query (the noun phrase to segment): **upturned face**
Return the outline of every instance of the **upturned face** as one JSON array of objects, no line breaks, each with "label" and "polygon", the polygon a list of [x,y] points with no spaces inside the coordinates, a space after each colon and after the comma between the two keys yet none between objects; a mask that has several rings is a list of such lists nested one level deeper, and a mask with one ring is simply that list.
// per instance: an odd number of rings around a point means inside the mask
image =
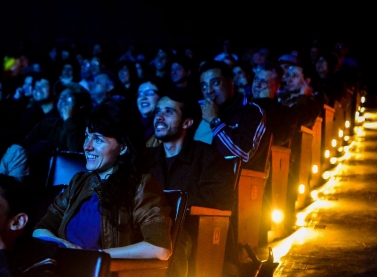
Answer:
[{"label": "upturned face", "polygon": [[101,179],[106,179],[107,175],[112,174],[115,166],[117,162],[120,155],[125,153],[127,148],[126,146],[119,143],[115,138],[111,137],[104,136],[98,133],[90,133],[87,127],[85,133],[84,150],[86,157],[86,168],[90,171],[97,171]]},{"label": "upturned face", "polygon": [[166,142],[175,140],[179,138],[182,134],[183,130],[182,123],[182,119],[181,104],[173,100],[168,97],[163,97],[157,104],[154,121],[155,136],[162,141]]},{"label": "upturned face", "polygon": [[278,89],[277,84],[274,78],[275,75],[274,72],[269,71],[265,70],[256,70],[252,86],[252,93],[254,98],[266,98],[268,97],[273,98],[273,97],[277,90]]},{"label": "upturned face", "polygon": [[287,71],[285,77],[286,85],[286,89],[289,91],[295,91],[300,90],[300,89],[305,83],[304,75],[301,67],[295,66],[290,66]]},{"label": "upturned face", "polygon": [[143,117],[150,117],[154,115],[154,111],[156,107],[158,100],[159,102],[160,96],[156,93],[158,89],[155,85],[150,82],[147,82],[140,85],[138,90],[137,99],[137,104],[139,111]]}]

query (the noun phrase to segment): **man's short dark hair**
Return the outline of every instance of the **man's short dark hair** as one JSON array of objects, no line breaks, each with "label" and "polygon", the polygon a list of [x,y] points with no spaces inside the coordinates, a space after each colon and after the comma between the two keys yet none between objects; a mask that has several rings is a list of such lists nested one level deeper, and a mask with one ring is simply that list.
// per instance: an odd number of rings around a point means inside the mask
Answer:
[{"label": "man's short dark hair", "polygon": [[172,100],[181,103],[182,120],[189,119],[187,118],[192,118],[194,122],[192,126],[188,129],[187,136],[192,138],[199,124],[202,117],[201,110],[200,106],[188,89],[184,88],[172,88],[167,91],[166,97],[168,97]]},{"label": "man's short dark hair", "polygon": [[7,216],[10,217],[14,216],[22,212],[27,212],[28,206],[28,201],[27,197],[28,193],[25,186],[21,183],[14,177],[3,174],[0,174],[0,196],[4,198],[8,205],[9,210],[8,211]]},{"label": "man's short dark hair", "polygon": [[277,74],[276,80],[279,84],[281,82],[284,72],[283,70],[278,64],[270,62],[266,62],[262,63],[257,66],[257,70],[260,69],[266,71],[268,71],[273,72]]},{"label": "man's short dark hair", "polygon": [[216,69],[220,69],[222,75],[228,80],[232,79],[233,78],[233,74],[232,70],[228,64],[222,61],[221,61],[209,60],[211,61],[207,61],[202,64],[199,69],[199,76],[203,73],[209,70]]}]

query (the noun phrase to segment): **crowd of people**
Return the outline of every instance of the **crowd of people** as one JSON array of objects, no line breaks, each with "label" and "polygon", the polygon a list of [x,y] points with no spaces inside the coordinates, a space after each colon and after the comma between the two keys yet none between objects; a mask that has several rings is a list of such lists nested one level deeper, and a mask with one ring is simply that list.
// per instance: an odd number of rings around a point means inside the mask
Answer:
[{"label": "crowd of people", "polygon": [[[199,59],[190,48],[180,50],[166,46],[157,48],[152,59],[133,45],[126,52],[111,60],[100,44],[94,45],[88,54],[72,48],[53,48],[44,60],[33,59],[25,54],[16,59],[13,66],[3,72],[0,104],[1,120],[0,131],[2,140],[0,176],[14,177],[13,182],[29,187],[44,186],[50,157],[54,151],[85,152],[87,172],[80,172],[73,176],[69,185],[54,201],[41,221],[34,228],[33,237],[44,241],[53,242],[62,247],[102,250],[114,258],[146,258],[169,259],[171,252],[169,208],[163,194],[163,189],[181,189],[189,194],[189,206],[201,206],[232,211],[235,202],[234,173],[230,159],[235,158],[242,160],[242,168],[269,173],[269,147],[273,144],[291,148],[290,184],[297,179],[297,156],[300,150],[296,141],[300,126],[313,127],[316,118],[321,116],[323,105],[348,104],[351,98],[346,88],[357,84],[360,76],[356,61],[348,57],[346,44],[340,42],[326,49],[316,42],[305,52],[293,51],[281,54],[276,60],[268,48],[252,48],[244,53],[233,52],[230,40],[225,40],[221,53]],[[187,219],[181,239],[178,243],[175,270],[176,276],[187,276],[190,271],[190,252],[196,235]],[[229,239],[224,267],[224,276],[238,276],[235,247]],[[8,237],[10,219],[14,220],[14,214],[7,213],[0,225],[0,249],[12,250],[5,241]],[[8,189],[0,186],[0,205]],[[16,276],[27,272],[16,272],[10,262],[8,270]],[[295,209],[292,201],[286,206]],[[266,181],[265,190],[271,185]]]}]

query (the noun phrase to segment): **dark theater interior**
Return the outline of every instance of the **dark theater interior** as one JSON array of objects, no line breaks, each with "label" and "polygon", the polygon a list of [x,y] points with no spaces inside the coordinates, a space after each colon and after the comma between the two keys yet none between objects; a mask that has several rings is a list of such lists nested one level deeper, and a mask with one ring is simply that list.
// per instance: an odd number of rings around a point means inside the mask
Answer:
[{"label": "dark theater interior", "polygon": [[[372,3],[315,1],[287,2],[234,0],[225,2],[148,0],[90,1],[68,0],[13,0],[0,2],[0,277],[67,276],[100,277],[288,277],[377,276],[377,189],[375,182],[377,175],[377,44]],[[140,183],[142,170],[149,169],[151,159],[143,164],[131,155],[146,157],[163,153],[161,166],[166,185],[153,176],[162,200],[146,212],[161,210],[168,204],[165,229],[159,225],[152,231],[135,219],[138,209],[136,181]],[[121,102],[135,118],[127,127],[130,134],[139,132],[143,155],[126,139],[117,137],[119,126],[114,136],[92,130],[98,121],[89,122],[91,114],[108,102]],[[200,156],[184,156],[195,148],[187,140],[197,141],[200,135],[206,138],[201,140],[232,169],[210,168],[217,173],[203,181],[204,173],[178,172],[181,179],[175,184],[169,183],[179,162],[189,164]],[[9,176],[29,194],[23,200],[28,206],[29,219],[16,235],[1,225],[16,217],[9,210],[17,201],[7,199],[11,193],[1,182],[10,182]],[[98,143],[100,136],[112,139],[121,151],[106,175],[93,165],[97,154],[87,146],[90,139]],[[95,176],[86,200],[77,209],[75,186],[80,174]],[[227,183],[231,208],[222,208],[221,202],[226,190],[220,192],[214,184],[227,172],[232,173]],[[160,135],[167,126],[163,108],[173,110],[177,117],[171,137]],[[41,256],[29,251],[29,240],[36,237],[51,247]],[[111,183],[124,165],[129,165],[128,190],[116,187],[120,182]],[[201,114],[186,126],[186,101]],[[123,247],[148,245],[145,252],[122,256]],[[199,186],[204,182],[208,187],[184,191],[179,186],[187,181]],[[192,165],[196,169],[216,162],[209,159]],[[166,97],[176,107],[160,108]],[[175,155],[169,156],[170,145],[180,145]],[[263,106],[266,100],[275,101],[273,108]],[[44,100],[37,99],[38,92],[49,94]],[[172,249],[160,246],[168,241]],[[288,135],[280,142],[280,132]],[[38,270],[51,273],[38,276]],[[207,197],[220,203],[205,202]],[[74,102],[68,110],[68,101]]]}]

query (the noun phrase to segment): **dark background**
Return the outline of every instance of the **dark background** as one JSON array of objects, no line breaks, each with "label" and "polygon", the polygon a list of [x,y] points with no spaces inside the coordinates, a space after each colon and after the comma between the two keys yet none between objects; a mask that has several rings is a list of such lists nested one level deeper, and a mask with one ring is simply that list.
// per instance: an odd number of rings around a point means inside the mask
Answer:
[{"label": "dark background", "polygon": [[198,53],[213,55],[220,50],[221,41],[226,38],[230,38],[239,53],[252,46],[263,46],[269,48],[277,57],[294,49],[308,51],[309,44],[314,38],[332,47],[338,39],[346,42],[350,49],[350,55],[356,58],[360,65],[364,82],[374,91],[375,64],[377,60],[375,52],[376,46],[375,38],[376,28],[372,4],[368,6],[353,2],[349,4],[344,3],[338,4],[304,1],[298,3],[280,2],[275,4],[270,1],[259,2],[234,0],[225,2],[191,1],[180,1],[176,2],[144,0],[134,1],[110,1],[36,0],[13,0],[11,1],[1,1],[0,32],[1,44],[0,49],[3,54],[10,55],[15,51],[17,43],[22,39],[27,41],[40,52],[47,52],[53,44],[71,41],[87,46],[95,42],[102,42],[106,49],[115,53],[122,52],[130,42],[141,42],[147,52],[153,52],[159,43],[167,43],[178,45],[192,45]]}]

